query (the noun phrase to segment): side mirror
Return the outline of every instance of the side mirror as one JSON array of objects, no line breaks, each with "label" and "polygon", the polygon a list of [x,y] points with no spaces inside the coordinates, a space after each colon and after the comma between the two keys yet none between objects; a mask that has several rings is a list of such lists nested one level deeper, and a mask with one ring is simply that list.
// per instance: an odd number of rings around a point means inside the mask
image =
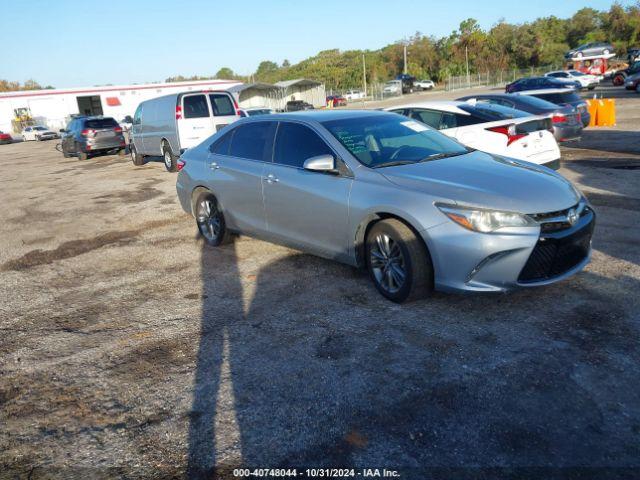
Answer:
[{"label": "side mirror", "polygon": [[325,155],[321,155],[309,158],[303,163],[303,168],[307,170],[319,172],[332,172],[332,173],[336,171],[335,164],[336,166],[335,158],[331,155],[327,154]]}]

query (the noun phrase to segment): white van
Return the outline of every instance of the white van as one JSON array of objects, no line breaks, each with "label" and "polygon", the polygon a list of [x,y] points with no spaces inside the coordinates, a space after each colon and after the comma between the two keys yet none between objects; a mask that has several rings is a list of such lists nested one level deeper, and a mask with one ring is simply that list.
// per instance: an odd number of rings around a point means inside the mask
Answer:
[{"label": "white van", "polygon": [[233,97],[228,91],[208,91],[179,92],[141,102],[135,113],[131,129],[130,148],[132,160],[135,165],[143,165],[145,156],[163,156],[167,171],[177,171],[177,159],[182,150],[195,146],[224,127],[240,118],[237,105]]}]

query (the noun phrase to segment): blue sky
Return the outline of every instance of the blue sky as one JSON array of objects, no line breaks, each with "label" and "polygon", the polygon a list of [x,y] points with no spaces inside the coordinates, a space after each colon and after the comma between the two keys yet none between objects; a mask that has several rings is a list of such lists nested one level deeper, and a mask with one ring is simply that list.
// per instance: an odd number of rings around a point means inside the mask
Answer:
[{"label": "blue sky", "polygon": [[320,1],[298,0],[189,1],[137,0],[82,1],[70,0],[28,0],[4,2],[0,10],[0,43],[3,47],[0,62],[0,78],[22,82],[29,78],[58,87],[85,86],[110,83],[121,84],[162,80],[173,75],[212,75],[220,68],[226,66],[241,74],[252,73],[261,60],[272,60],[279,63],[286,58],[293,63],[328,48],[353,49],[375,49],[418,32],[437,36],[449,34],[465,18],[472,17],[478,20],[483,28],[488,28],[501,18],[518,23],[549,15],[567,17],[583,6],[608,10],[612,0],[531,0],[522,2],[515,0],[423,0],[418,2],[385,0],[326,0]]}]

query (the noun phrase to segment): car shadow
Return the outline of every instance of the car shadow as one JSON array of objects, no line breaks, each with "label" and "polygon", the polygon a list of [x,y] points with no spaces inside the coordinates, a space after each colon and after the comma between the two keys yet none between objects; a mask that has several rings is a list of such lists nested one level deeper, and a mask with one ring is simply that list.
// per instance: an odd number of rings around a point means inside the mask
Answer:
[{"label": "car shadow", "polygon": [[617,129],[599,129],[590,128],[583,130],[581,140],[564,142],[562,146],[578,149],[583,149],[607,152],[608,153],[627,153],[640,155],[640,131],[621,131]]},{"label": "car shadow", "polygon": [[[587,272],[573,278],[571,290],[561,284],[502,295],[433,295],[430,299],[398,306],[382,298],[358,270],[315,257],[291,252],[267,254],[258,241],[242,239],[231,245],[214,249],[201,242],[202,316],[188,437],[188,478],[233,478],[232,468],[382,467],[403,469],[403,478],[452,478],[453,474],[493,479],[505,470],[542,475],[571,467],[631,466],[640,453],[634,431],[608,427],[618,422],[640,424],[634,409],[638,370],[625,367],[637,351],[638,334],[633,304],[622,301],[629,291],[638,291],[640,283],[632,277],[611,279]],[[616,411],[602,412],[610,400],[619,405]]]}]

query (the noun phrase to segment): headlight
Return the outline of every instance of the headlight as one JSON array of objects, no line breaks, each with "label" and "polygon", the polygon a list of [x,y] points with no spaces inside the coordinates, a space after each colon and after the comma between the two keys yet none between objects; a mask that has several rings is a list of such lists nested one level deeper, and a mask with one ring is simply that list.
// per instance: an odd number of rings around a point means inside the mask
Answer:
[{"label": "headlight", "polygon": [[449,219],[469,230],[484,233],[492,232],[505,227],[526,227],[535,226],[539,225],[530,216],[520,213],[471,208],[442,204],[435,204]]}]

